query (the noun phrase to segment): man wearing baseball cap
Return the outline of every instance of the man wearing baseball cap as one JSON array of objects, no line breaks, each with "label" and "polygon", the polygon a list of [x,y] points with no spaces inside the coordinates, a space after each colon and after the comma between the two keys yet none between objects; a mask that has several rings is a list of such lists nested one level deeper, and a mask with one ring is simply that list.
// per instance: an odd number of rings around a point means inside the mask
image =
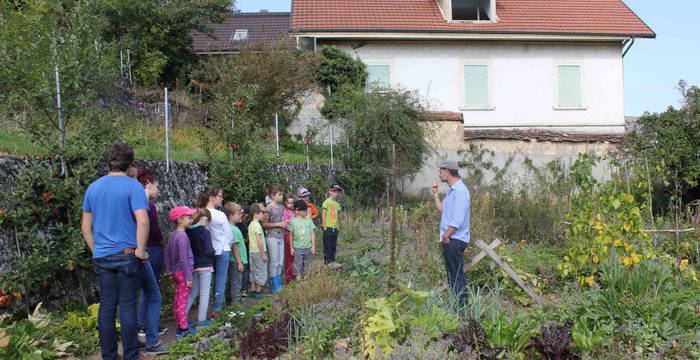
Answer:
[{"label": "man wearing baseball cap", "polygon": [[306,188],[303,187],[299,189],[297,199],[299,200],[303,200],[307,205],[307,218],[314,220],[319,214],[319,212],[311,202],[310,203],[309,197],[311,193],[311,191]]},{"label": "man wearing baseball cap", "polygon": [[440,236],[448,280],[453,291],[460,299],[461,308],[465,310],[468,303],[468,297],[464,272],[463,261],[464,251],[470,240],[470,193],[460,177],[457,162],[453,160],[445,160],[439,166],[439,180],[448,184],[448,189],[443,201],[439,198],[437,181],[432,184],[431,189],[437,209],[441,213]]}]

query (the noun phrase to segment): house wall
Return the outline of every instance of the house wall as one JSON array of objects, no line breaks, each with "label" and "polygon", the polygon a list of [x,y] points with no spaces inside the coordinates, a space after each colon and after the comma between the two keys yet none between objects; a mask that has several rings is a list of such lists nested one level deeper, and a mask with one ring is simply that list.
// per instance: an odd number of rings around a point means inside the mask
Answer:
[{"label": "house wall", "polygon": [[[335,41],[318,39],[319,45],[334,45],[363,60],[392,60],[392,86],[416,90],[420,93],[429,109],[445,111],[463,111],[465,127],[484,128],[551,128],[567,131],[610,132],[624,132],[623,66],[620,43],[501,42],[471,41],[375,41],[371,40]],[[492,108],[483,110],[466,110],[462,105],[462,60],[488,60],[490,65]],[[582,97],[585,107],[575,110],[556,110],[556,63],[561,60],[578,61],[582,64]]]}]

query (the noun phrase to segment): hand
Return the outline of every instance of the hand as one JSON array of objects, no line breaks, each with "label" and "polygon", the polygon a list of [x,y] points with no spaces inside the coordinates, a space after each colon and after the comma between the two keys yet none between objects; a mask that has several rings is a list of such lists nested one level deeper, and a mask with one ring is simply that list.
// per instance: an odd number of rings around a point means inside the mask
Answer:
[{"label": "hand", "polygon": [[293,246],[290,250],[290,253],[293,257],[295,253]]},{"label": "hand", "polygon": [[134,255],[144,263],[148,260],[149,256],[148,252],[144,249],[146,248],[136,248]]},{"label": "hand", "polygon": [[192,281],[186,281],[186,284],[187,288],[192,288]]},{"label": "hand", "polygon": [[173,275],[174,274],[168,273],[167,275],[168,279],[172,280],[174,278]]},{"label": "hand", "polygon": [[315,254],[315,247],[313,246],[312,245],[311,252],[312,255]]},{"label": "hand", "polygon": [[265,255],[263,252],[262,257],[263,262],[267,263],[268,261],[268,256],[267,258],[266,253]]},{"label": "hand", "polygon": [[439,185],[437,181],[435,181],[431,186],[431,191],[433,194],[437,194],[438,192],[438,185]]},{"label": "hand", "polygon": [[447,233],[445,233],[442,238],[442,242],[446,244],[450,243],[450,238]]},{"label": "hand", "polygon": [[327,228],[325,227],[323,227],[323,231],[326,231]]},{"label": "hand", "polygon": [[284,227],[288,227],[290,225],[291,221],[292,220],[284,220],[283,223],[284,223]]},{"label": "hand", "polygon": [[244,266],[242,262],[238,263],[238,270],[239,272],[243,272],[244,270]]}]

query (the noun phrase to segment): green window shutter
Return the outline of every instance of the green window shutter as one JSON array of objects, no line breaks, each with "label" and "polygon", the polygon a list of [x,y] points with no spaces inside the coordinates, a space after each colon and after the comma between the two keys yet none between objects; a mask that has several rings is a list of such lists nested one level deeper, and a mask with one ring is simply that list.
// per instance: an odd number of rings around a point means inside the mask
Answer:
[{"label": "green window shutter", "polygon": [[489,97],[488,64],[469,64],[465,65],[464,64],[465,102],[466,107],[473,107],[477,108],[490,106]]},{"label": "green window shutter", "polygon": [[384,88],[391,88],[390,79],[390,65],[386,64],[372,64],[367,66],[367,70],[368,74],[367,83],[369,88],[375,88],[373,87]]},{"label": "green window shutter", "polygon": [[581,88],[581,80],[580,65],[558,65],[557,71],[558,83],[558,106],[563,107],[582,107]]}]

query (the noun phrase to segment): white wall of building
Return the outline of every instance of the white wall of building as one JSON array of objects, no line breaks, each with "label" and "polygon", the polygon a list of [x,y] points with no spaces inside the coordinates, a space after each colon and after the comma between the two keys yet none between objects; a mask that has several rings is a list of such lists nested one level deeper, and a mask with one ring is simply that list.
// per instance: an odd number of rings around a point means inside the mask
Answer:
[{"label": "white wall of building", "polygon": [[[319,45],[335,45],[347,52],[365,61],[378,60],[390,60],[392,86],[419,91],[430,110],[463,111],[465,127],[484,128],[552,128],[565,131],[608,132],[624,132],[623,68],[620,43],[604,43],[508,42],[480,41],[325,41],[318,39]],[[462,103],[463,75],[461,69],[465,60],[488,60],[490,65],[491,97],[491,109],[466,110]],[[582,63],[582,109],[556,109],[556,64],[561,61]]]}]

